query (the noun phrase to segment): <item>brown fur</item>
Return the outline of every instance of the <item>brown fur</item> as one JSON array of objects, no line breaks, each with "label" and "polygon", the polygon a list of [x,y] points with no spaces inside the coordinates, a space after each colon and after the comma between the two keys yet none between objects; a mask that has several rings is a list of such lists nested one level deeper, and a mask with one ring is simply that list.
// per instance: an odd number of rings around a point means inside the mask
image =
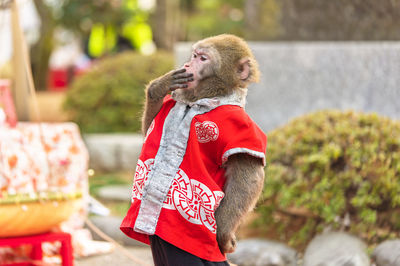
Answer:
[{"label": "brown fur", "polygon": [[259,159],[246,154],[237,154],[229,157],[227,164],[227,168],[226,173],[227,181],[224,188],[225,195],[220,205],[215,212],[215,216],[217,224],[217,238],[221,251],[229,253],[234,251],[236,243],[234,232],[236,231],[241,221],[247,213],[253,209],[262,190],[264,181],[264,169],[260,160]]},{"label": "brown fur", "polygon": [[[260,74],[258,69],[258,65],[251,51],[244,40],[232,35],[223,34],[218,36],[208,38],[200,41],[193,46],[194,51],[206,51],[210,58],[204,65],[200,64],[200,68],[196,74],[187,73],[184,69],[190,71],[192,70],[188,62],[183,69],[172,71],[149,83],[146,89],[146,100],[142,126],[142,132],[145,134],[153,119],[157,114],[162,106],[163,98],[171,91],[178,89],[185,100],[192,102],[200,99],[226,95],[235,90],[243,90],[250,82],[258,82]],[[224,190],[225,196],[215,213],[217,225],[217,239],[220,248],[223,253],[234,251],[236,242],[234,234],[242,219],[253,207],[263,187],[264,172],[261,160],[245,154],[237,154],[228,158],[226,176],[227,180]],[[187,89],[187,81],[193,80],[198,84],[192,89]]]},{"label": "brown fur", "polygon": [[142,134],[145,135],[152,121],[159,111],[162,106],[163,99],[169,90],[168,85],[169,87],[171,72],[169,72],[162,77],[152,81],[147,86],[145,91],[146,99],[144,107],[144,111],[142,119]]},{"label": "brown fur", "polygon": [[[255,59],[253,54],[245,41],[237,36],[227,34],[223,34],[213,37],[207,38],[198,42],[194,45],[194,48],[211,47],[215,48],[220,53],[221,61],[221,66],[215,74],[218,78],[222,80],[227,88],[234,89],[240,87],[246,87],[250,83],[259,81],[260,72],[259,71],[258,64]],[[250,74],[248,78],[243,81],[237,78],[237,73],[240,68],[239,61],[244,58],[249,58]]]}]

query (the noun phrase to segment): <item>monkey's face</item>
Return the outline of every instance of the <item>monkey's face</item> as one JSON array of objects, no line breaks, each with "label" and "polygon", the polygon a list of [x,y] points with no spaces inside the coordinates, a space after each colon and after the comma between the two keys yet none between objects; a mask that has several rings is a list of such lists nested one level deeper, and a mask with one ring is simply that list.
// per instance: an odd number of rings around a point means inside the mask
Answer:
[{"label": "monkey's face", "polygon": [[185,67],[187,73],[193,73],[193,81],[188,83],[188,90],[194,90],[198,87],[199,83],[205,79],[214,75],[216,68],[218,68],[220,64],[219,60],[219,56],[217,52],[211,47],[194,47],[190,60],[184,64],[184,69]]},{"label": "monkey's face", "polygon": [[203,98],[209,98],[219,96],[227,95],[235,90],[246,88],[249,83],[258,81],[259,72],[257,64],[251,51],[245,41],[235,36],[226,34],[220,35],[204,39],[194,44],[192,55],[189,61],[183,65],[187,73],[193,73],[193,80],[187,83],[188,87],[181,90],[187,100],[194,101]]}]

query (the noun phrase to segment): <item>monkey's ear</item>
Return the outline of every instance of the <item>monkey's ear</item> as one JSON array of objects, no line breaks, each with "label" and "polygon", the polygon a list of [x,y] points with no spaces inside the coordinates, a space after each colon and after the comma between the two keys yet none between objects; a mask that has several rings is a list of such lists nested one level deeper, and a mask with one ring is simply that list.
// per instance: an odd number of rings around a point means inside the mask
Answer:
[{"label": "monkey's ear", "polygon": [[239,61],[238,68],[238,73],[240,80],[244,81],[248,79],[250,75],[250,59],[248,58],[243,58]]}]

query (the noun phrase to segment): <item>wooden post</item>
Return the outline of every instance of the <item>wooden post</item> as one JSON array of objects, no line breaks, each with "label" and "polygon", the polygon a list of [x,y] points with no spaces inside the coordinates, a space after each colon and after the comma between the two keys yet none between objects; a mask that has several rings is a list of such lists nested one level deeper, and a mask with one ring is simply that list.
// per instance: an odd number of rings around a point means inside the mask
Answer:
[{"label": "wooden post", "polygon": [[30,96],[29,93],[29,86],[28,75],[25,64],[24,60],[24,53],[26,49],[22,31],[19,22],[19,17],[17,4],[17,0],[11,0],[11,18],[12,28],[13,50],[13,93],[17,115],[19,121],[30,121],[30,115],[29,108],[30,110],[29,101]]}]

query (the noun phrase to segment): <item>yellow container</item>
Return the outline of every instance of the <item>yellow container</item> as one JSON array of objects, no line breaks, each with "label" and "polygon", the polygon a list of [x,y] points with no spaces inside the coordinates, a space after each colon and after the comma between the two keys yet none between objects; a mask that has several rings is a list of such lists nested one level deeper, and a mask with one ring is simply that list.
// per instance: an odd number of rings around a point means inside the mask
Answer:
[{"label": "yellow container", "polygon": [[23,236],[42,233],[46,232],[69,218],[74,213],[78,211],[82,206],[82,198],[76,199],[54,200],[21,203],[7,204],[0,204],[0,237],[8,237]]}]

